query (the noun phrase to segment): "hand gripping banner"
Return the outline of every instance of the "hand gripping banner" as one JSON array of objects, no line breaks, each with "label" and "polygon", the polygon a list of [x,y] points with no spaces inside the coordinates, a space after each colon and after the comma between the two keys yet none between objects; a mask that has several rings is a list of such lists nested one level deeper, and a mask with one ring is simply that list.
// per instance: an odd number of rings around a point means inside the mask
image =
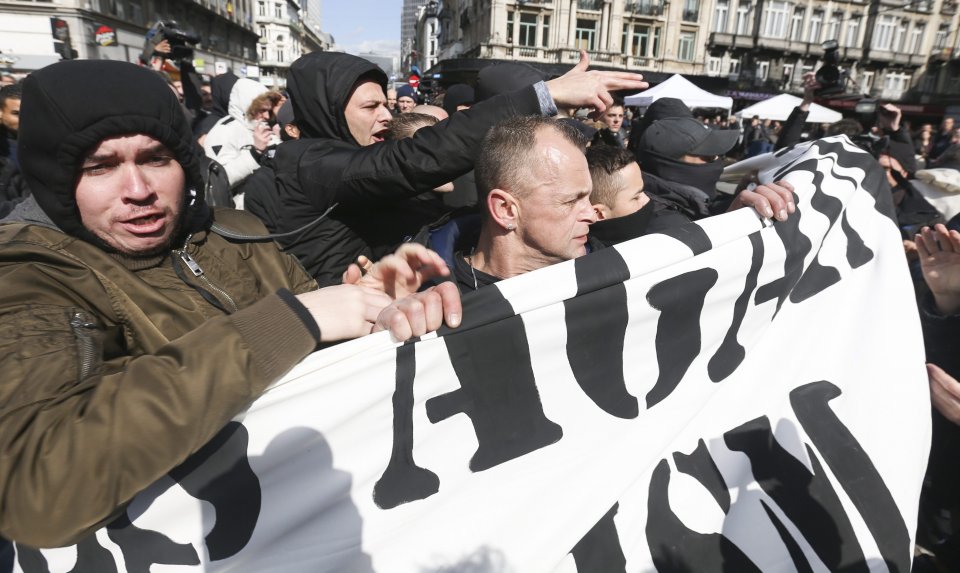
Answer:
[{"label": "hand gripping banner", "polygon": [[796,189],[798,210],[788,221],[765,225],[750,208],[709,219],[667,235],[649,236],[497,284],[465,297],[464,325],[398,347],[384,332],[313,354],[186,462],[135,498],[120,518],[71,547],[39,550],[18,546],[15,567],[22,572],[96,571],[520,572],[908,571],[929,441],[929,402],[915,302],[883,172],[871,157],[839,137],[782,151],[765,165],[760,180],[788,180]]}]

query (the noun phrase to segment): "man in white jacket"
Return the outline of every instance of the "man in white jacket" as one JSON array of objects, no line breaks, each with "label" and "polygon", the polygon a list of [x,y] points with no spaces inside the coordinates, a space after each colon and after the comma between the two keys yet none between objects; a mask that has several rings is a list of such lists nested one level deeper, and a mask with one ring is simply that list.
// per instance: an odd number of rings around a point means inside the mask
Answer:
[{"label": "man in white jacket", "polygon": [[[228,115],[219,120],[204,140],[203,146],[206,155],[221,164],[225,169],[231,188],[235,189],[242,181],[260,167],[259,156],[271,145],[278,144],[280,140],[270,121],[274,117],[273,111],[282,101],[281,95],[250,79],[239,79],[233,87],[229,98]],[[238,208],[242,208],[242,195],[234,198]]]}]

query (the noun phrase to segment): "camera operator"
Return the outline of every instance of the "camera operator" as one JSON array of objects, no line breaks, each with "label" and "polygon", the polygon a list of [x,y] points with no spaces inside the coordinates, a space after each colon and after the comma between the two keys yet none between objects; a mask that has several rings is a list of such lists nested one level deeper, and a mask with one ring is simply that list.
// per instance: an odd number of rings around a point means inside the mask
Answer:
[{"label": "camera operator", "polygon": [[[152,69],[161,75],[176,94],[182,110],[194,134],[209,112],[204,110],[204,99],[202,91],[202,80],[193,65],[193,46],[199,42],[199,38],[180,30],[175,21],[158,21],[147,33],[142,51],[139,58],[141,64]],[[204,187],[203,194],[207,203],[212,206],[233,206],[227,173],[219,163],[204,156],[201,161],[201,170]],[[180,72],[180,84],[179,89],[165,70],[168,61]]]},{"label": "camera operator", "polygon": [[158,21],[147,33],[143,50],[140,56],[141,63],[161,73],[166,72],[165,63],[170,62],[179,72],[181,84],[177,93],[192,128],[204,118],[206,114],[203,109],[203,95],[201,91],[202,81],[193,64],[193,46],[199,42],[199,38],[180,30],[175,21]]}]

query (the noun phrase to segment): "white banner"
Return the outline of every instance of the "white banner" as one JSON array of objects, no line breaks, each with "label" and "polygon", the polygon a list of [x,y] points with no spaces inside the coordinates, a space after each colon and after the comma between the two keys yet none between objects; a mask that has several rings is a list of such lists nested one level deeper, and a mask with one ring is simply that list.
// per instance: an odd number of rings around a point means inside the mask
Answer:
[{"label": "white banner", "polygon": [[883,174],[873,159],[838,137],[784,152],[760,180],[787,179],[796,189],[799,210],[785,222],[765,227],[752,210],[739,210],[666,235],[649,236],[503,282],[466,297],[463,327],[398,347],[383,333],[315,353],[263,396],[204,449],[135,499],[123,518],[73,547],[39,551],[18,547],[18,568],[23,571],[280,571],[376,572],[856,571],[908,571],[929,441],[929,402],[915,302]]}]

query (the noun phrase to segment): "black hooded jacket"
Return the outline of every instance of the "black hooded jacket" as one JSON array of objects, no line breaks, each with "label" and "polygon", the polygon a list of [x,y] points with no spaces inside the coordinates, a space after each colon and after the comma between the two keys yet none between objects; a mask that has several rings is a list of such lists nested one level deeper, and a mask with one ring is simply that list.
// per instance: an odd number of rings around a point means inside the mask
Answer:
[{"label": "black hooded jacket", "polygon": [[530,87],[490,99],[431,127],[422,128],[411,138],[361,147],[352,136],[343,113],[354,86],[361,77],[372,79],[385,88],[387,77],[374,63],[346,54],[319,52],[303,56],[289,68],[288,88],[302,139],[281,144],[274,159],[280,206],[279,232],[291,232],[313,221],[333,205],[337,205],[327,218],[298,234],[279,240],[284,249],[294,254],[321,285],[339,283],[342,272],[361,254],[378,259],[443,213],[427,202],[410,200],[414,196],[453,180],[471,170],[486,130],[500,120],[519,115],[539,114],[541,109],[535,88]]},{"label": "black hooded jacket", "polygon": [[[121,133],[146,134],[161,142],[174,153],[185,173],[187,188],[195,191],[184,212],[185,222],[182,232],[189,233],[204,227],[210,221],[210,212],[203,199],[202,154],[193,137],[177,99],[170,96],[169,88],[158,74],[144,68],[135,68],[126,63],[91,60],[78,60],[66,65],[49,66],[30,75],[24,82],[23,113],[25,117],[33,106],[44,111],[30,114],[34,126],[20,132],[20,159],[23,176],[41,208],[61,230],[110,252],[114,250],[83,226],[78,213],[74,193],[77,173],[86,152],[105,138]],[[101,86],[95,95],[73,88],[81,83]]]},{"label": "black hooded jacket", "polygon": [[194,130],[194,135],[199,136],[208,133],[219,120],[228,115],[230,93],[239,78],[230,71],[212,78],[211,83],[211,97],[212,103],[211,110],[201,119],[195,123]]}]

